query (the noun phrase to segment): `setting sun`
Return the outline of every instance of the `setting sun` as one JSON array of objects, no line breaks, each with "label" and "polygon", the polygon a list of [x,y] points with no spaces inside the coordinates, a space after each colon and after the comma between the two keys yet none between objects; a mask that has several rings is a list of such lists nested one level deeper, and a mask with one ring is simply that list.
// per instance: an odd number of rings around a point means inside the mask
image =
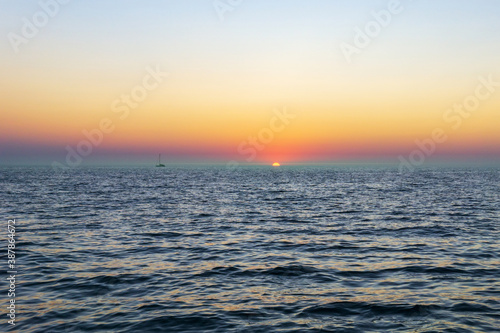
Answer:
[{"label": "setting sun", "polygon": [[274,167],[279,167],[280,165],[280,163],[276,162],[271,165]]}]

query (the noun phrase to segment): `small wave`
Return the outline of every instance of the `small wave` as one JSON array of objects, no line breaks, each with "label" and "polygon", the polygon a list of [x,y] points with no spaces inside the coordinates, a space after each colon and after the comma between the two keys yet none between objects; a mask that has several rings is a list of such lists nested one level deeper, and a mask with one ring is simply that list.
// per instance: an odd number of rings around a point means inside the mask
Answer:
[{"label": "small wave", "polygon": [[184,234],[176,232],[149,232],[145,233],[140,234],[144,236],[155,237],[170,238],[174,238],[184,236]]},{"label": "small wave", "polygon": [[197,214],[196,217],[200,218],[215,217],[216,215],[209,213],[199,213],[201,214]]},{"label": "small wave", "polygon": [[130,332],[166,332],[171,331],[182,332],[180,331],[192,332],[212,330],[223,331],[234,327],[234,325],[229,324],[226,320],[216,315],[206,315],[201,314],[197,315],[171,316],[163,316],[131,324],[128,330]]},{"label": "small wave", "polygon": [[496,313],[497,311],[485,305],[481,304],[477,304],[465,302],[451,306],[451,311],[456,312],[468,312],[489,313]]},{"label": "small wave", "polygon": [[331,315],[354,316],[361,315],[365,317],[374,317],[382,315],[421,316],[426,316],[442,308],[436,305],[410,304],[385,304],[385,305],[360,302],[336,302],[333,303],[308,307],[300,312],[299,316],[316,315]]},{"label": "small wave", "polygon": [[219,266],[221,267],[216,267],[211,269],[211,270],[198,274],[195,276],[202,277],[210,277],[216,275],[227,275],[234,274],[238,272],[241,272],[241,270],[235,267],[229,266],[230,267],[225,267]]},{"label": "small wave", "polygon": [[316,273],[322,271],[313,267],[301,265],[289,265],[285,266],[279,266],[263,271],[264,275],[265,274],[280,276],[300,276],[302,275]]},{"label": "small wave", "polygon": [[103,275],[94,277],[86,280],[90,284],[94,283],[108,285],[132,284],[144,283],[150,280],[152,278],[149,276],[144,276],[133,274],[121,274],[117,275]]}]

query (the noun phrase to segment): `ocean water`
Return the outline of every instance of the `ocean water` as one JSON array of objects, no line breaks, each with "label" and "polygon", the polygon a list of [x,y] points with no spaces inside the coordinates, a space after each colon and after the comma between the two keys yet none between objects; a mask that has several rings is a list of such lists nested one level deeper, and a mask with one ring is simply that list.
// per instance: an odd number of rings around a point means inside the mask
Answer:
[{"label": "ocean water", "polygon": [[[8,219],[15,218],[17,223],[17,313],[15,330],[22,332],[443,332],[500,332],[500,172],[496,170],[425,170],[404,174],[389,169],[307,168],[250,168],[233,171],[213,167],[209,168],[121,169],[82,169],[58,173],[42,168],[5,168],[0,170],[0,202],[5,234]],[[0,330],[8,329],[7,318],[4,312]]]}]

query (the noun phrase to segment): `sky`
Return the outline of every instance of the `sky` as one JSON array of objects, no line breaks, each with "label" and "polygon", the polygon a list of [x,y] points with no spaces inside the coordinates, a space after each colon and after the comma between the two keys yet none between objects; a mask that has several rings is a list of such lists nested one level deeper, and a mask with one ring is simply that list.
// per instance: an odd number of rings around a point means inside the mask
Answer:
[{"label": "sky", "polygon": [[388,161],[415,164],[436,159],[489,161],[500,159],[500,6],[497,0],[405,0],[398,1],[358,0],[212,0],[154,1],[108,0],[66,1],[0,1],[0,164],[41,164],[71,167],[93,163],[154,164],[160,152],[163,163],[192,162],[269,164],[277,161],[283,164],[334,163],[345,161]]}]

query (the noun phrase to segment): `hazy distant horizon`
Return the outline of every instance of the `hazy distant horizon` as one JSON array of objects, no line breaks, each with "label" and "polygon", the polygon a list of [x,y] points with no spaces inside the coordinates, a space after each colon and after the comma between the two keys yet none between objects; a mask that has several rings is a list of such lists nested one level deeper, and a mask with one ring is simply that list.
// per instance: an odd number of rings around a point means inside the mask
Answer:
[{"label": "hazy distant horizon", "polygon": [[[397,160],[391,159],[383,160],[349,160],[327,161],[317,161],[297,162],[281,163],[281,168],[298,167],[353,168],[378,168],[397,169],[402,165]],[[444,169],[459,169],[463,168],[482,169],[500,169],[500,159],[483,159],[479,160],[453,159],[432,159],[418,166],[414,166],[415,169],[427,169],[431,168]],[[65,169],[95,168],[155,168],[157,163],[153,155],[152,159],[140,159],[136,160],[125,158],[119,158],[112,160],[88,160],[77,166],[71,167],[66,166]],[[197,168],[210,167],[216,167],[230,169],[234,169],[235,167],[228,161],[177,160],[171,161],[163,159],[162,162],[166,168],[191,167]],[[39,160],[35,162],[32,160],[22,160],[8,161],[0,161],[0,167],[31,167],[54,168],[53,164],[54,160]],[[269,167],[273,167],[271,163],[258,163],[238,162],[236,168]]]}]

